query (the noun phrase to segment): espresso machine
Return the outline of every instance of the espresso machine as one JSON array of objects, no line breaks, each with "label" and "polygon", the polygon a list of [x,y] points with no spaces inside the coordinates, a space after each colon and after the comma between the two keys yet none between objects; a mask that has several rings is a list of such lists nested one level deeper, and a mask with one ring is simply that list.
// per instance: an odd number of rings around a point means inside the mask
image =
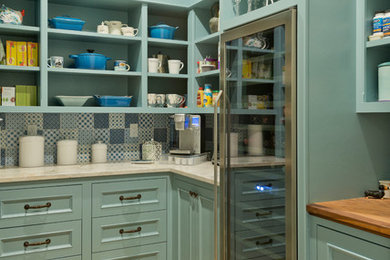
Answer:
[{"label": "espresso machine", "polygon": [[176,114],[172,117],[174,118],[175,130],[178,131],[179,135],[178,145],[178,149],[171,149],[169,154],[182,155],[186,155],[201,154],[201,137],[202,139],[201,130],[201,115]]}]

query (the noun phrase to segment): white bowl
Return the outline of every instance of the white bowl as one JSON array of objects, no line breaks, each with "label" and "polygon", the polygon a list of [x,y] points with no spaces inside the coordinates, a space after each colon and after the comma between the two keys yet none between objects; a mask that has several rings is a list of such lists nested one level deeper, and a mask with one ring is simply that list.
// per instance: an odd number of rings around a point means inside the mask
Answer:
[{"label": "white bowl", "polygon": [[94,98],[91,96],[56,96],[56,97],[62,105],[67,106],[83,106],[86,102],[89,99]]},{"label": "white bowl", "polygon": [[216,69],[215,65],[209,64],[203,64],[205,65],[201,65],[201,68],[202,72],[206,72],[211,71]]}]

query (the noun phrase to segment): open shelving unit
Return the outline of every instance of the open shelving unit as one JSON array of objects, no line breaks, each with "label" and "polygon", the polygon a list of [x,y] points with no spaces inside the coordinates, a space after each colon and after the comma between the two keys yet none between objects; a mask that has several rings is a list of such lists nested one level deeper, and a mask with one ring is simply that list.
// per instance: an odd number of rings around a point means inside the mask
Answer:
[{"label": "open shelving unit", "polygon": [[356,111],[359,113],[385,113],[390,112],[390,102],[378,102],[378,65],[382,63],[390,61],[390,38],[386,38],[374,41],[368,41],[368,37],[372,32],[372,19],[376,11],[389,9],[390,5],[389,1],[383,0],[369,1],[371,0],[357,0],[357,13],[356,11],[357,21],[357,36],[356,57],[357,61],[356,76]]}]

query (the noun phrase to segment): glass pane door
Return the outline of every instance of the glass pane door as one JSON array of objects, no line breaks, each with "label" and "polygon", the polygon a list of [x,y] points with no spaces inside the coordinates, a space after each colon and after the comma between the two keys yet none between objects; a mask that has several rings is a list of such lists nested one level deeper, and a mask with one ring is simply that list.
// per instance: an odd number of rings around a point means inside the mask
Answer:
[{"label": "glass pane door", "polygon": [[295,162],[292,158],[295,131],[292,131],[295,118],[291,115],[295,109],[293,75],[295,68],[294,58],[295,52],[292,40],[292,26],[291,21],[294,11],[289,11],[228,32],[222,36],[223,86],[224,96],[221,111],[221,147],[221,184],[222,204],[222,234],[225,245],[225,259],[293,259],[295,239],[293,234],[295,229],[295,176]]}]

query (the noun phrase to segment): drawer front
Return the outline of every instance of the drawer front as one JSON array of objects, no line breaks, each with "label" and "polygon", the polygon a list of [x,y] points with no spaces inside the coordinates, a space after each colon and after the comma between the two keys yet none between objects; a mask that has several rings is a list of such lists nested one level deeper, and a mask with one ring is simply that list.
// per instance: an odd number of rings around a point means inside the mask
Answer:
[{"label": "drawer front", "polygon": [[94,253],[92,257],[93,260],[151,260],[166,260],[166,246],[165,242],[160,244],[157,244],[141,246],[120,249],[118,250],[108,251],[100,253]]},{"label": "drawer front", "polygon": [[19,259],[52,259],[69,256],[80,255],[81,253],[81,221],[73,221],[69,222],[66,222],[50,224],[29,226],[20,228],[16,228],[0,229],[0,259],[14,260]]},{"label": "drawer front", "polygon": [[271,259],[283,259],[282,256],[284,256],[285,248],[285,229],[284,225],[281,226],[269,227],[262,229],[238,232],[236,234],[236,255],[238,259],[258,258],[263,257],[279,256]]},{"label": "drawer front", "polygon": [[75,256],[62,258],[56,258],[52,260],[82,260],[82,256],[80,254],[79,256]]},{"label": "drawer front", "polygon": [[93,217],[116,215],[130,213],[142,212],[160,210],[166,209],[167,200],[166,183],[166,179],[154,179],[152,180],[148,180],[130,181],[93,184]]},{"label": "drawer front", "polygon": [[0,214],[0,228],[37,224],[61,221],[76,220],[81,218],[82,202],[82,189],[81,185],[75,185],[71,186],[48,187],[14,190],[0,191],[0,201],[1,205]]},{"label": "drawer front", "polygon": [[97,252],[147,244],[154,243],[160,243],[166,241],[167,232],[166,228],[167,224],[167,220],[166,211],[158,211],[156,212],[152,212],[131,214],[108,217],[96,218],[92,220],[92,251]]},{"label": "drawer front", "polygon": [[271,168],[267,167],[264,167],[260,168],[237,168],[233,169],[237,182],[242,183],[250,181],[256,181],[277,180],[284,180],[285,177],[284,168],[282,167]]},{"label": "drawer front", "polygon": [[262,200],[272,200],[281,199],[285,198],[285,192],[286,192],[285,188],[276,188],[275,186],[271,188],[273,189],[265,189],[261,191],[255,189],[255,187],[251,190],[242,191],[238,191],[236,195],[236,199],[241,202],[255,201],[259,201],[260,205]]}]

